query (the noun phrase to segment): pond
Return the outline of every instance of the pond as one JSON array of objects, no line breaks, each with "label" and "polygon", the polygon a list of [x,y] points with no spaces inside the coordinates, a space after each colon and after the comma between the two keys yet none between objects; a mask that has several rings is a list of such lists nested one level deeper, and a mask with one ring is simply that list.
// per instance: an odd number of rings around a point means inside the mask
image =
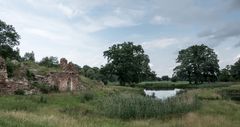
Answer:
[{"label": "pond", "polygon": [[170,97],[176,96],[179,91],[180,93],[181,89],[174,89],[172,90],[144,90],[144,93],[149,96],[153,96],[153,94],[156,98],[164,100]]}]

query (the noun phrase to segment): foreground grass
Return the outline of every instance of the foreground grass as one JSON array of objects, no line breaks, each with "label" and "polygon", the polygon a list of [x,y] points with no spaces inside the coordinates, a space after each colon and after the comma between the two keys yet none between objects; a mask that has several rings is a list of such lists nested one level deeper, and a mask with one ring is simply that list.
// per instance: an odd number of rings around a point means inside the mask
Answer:
[{"label": "foreground grass", "polygon": [[[98,105],[104,98],[116,95],[133,93],[135,95],[140,95],[141,93],[140,89],[115,86],[111,86],[91,91],[91,95],[87,95],[79,93],[63,93],[44,95],[46,102],[41,100],[41,95],[27,96],[0,96],[0,127],[149,127],[147,126],[156,127],[220,127],[238,127],[240,124],[240,104],[236,101],[222,99],[219,91],[226,88],[218,88],[210,89],[208,88],[191,90],[186,93],[186,96],[191,96],[196,95],[200,100],[201,106],[199,109],[183,114],[173,114],[163,118],[152,118],[142,119],[124,120],[116,118],[106,117],[99,115]],[[230,86],[234,89],[238,89],[240,88],[237,84],[236,86]]]},{"label": "foreground grass", "polygon": [[167,99],[163,101],[149,97],[140,96],[134,95],[117,95],[119,96],[115,96],[109,97],[103,100],[102,102],[101,111],[103,111],[103,114],[112,118],[131,119],[152,118],[162,118],[171,115],[175,115],[185,113],[199,108],[200,104],[197,98],[194,95],[193,97],[181,95],[182,96]]}]

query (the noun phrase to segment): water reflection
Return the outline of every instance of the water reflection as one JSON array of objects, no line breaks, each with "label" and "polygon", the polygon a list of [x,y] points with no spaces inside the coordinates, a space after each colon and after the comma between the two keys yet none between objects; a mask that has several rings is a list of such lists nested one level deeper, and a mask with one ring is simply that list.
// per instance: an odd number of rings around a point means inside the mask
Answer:
[{"label": "water reflection", "polygon": [[145,94],[149,96],[154,96],[159,99],[162,99],[163,100],[168,98],[171,97],[175,96],[177,93],[181,91],[181,89],[176,89],[172,90],[144,90]]}]

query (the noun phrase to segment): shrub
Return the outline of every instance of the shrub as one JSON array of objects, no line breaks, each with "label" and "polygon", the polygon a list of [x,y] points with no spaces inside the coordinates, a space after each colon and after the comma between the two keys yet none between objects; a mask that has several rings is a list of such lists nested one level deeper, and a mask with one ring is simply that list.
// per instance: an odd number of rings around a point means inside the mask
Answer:
[{"label": "shrub", "polygon": [[26,74],[28,80],[34,80],[35,76],[31,71],[27,69]]},{"label": "shrub", "polygon": [[225,99],[228,99],[240,101],[240,89],[238,88],[226,88],[220,91],[221,96]]},{"label": "shrub", "polygon": [[51,92],[57,92],[58,90],[59,89],[55,86],[51,86],[48,84],[35,82],[34,81],[33,86],[38,88],[42,93],[47,94]]},{"label": "shrub", "polygon": [[7,69],[8,77],[11,78],[14,76],[14,70],[15,70],[19,67],[17,66],[8,59],[7,58],[6,63]]},{"label": "shrub", "polygon": [[43,96],[41,96],[39,102],[42,103],[47,103],[47,97]]},{"label": "shrub", "polygon": [[105,99],[102,103],[100,107],[101,110],[104,115],[110,117],[115,117],[123,119],[131,119],[152,118],[156,118],[163,117],[168,115],[185,113],[198,108],[199,107],[199,103],[196,97],[192,97],[182,96],[168,99],[163,101],[149,97],[139,96],[125,95],[121,95],[119,96],[113,96]]},{"label": "shrub", "polygon": [[87,101],[93,100],[95,95],[94,94],[92,91],[85,91],[87,92],[83,92],[80,97],[81,102],[83,102],[83,103]]},{"label": "shrub", "polygon": [[15,93],[13,94],[18,95],[25,95],[25,91],[20,89],[17,90],[13,92]]}]

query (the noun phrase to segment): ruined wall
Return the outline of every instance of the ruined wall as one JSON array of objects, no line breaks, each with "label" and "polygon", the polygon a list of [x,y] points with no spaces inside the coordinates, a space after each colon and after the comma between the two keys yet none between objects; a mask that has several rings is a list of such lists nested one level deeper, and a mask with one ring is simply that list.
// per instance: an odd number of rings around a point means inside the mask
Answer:
[{"label": "ruined wall", "polygon": [[[79,77],[78,70],[74,64],[70,62],[68,64],[68,61],[66,59],[62,58],[60,62],[60,66],[62,70],[61,72],[52,72],[50,73],[46,76],[40,76],[36,75],[36,81],[49,84],[51,86],[56,86],[59,90],[60,91],[75,91],[79,89],[84,87],[79,85]],[[29,81],[21,75],[19,76],[22,78],[16,79],[8,79],[6,64],[4,59],[0,57],[0,94],[14,94],[15,91],[19,90],[23,90],[26,92],[28,92],[33,90],[36,88],[31,88]],[[21,74],[23,73],[18,73]]]},{"label": "ruined wall", "polygon": [[12,94],[16,91],[19,90],[28,90],[29,88],[29,84],[27,80],[26,79],[20,80],[9,80],[8,78],[7,69],[5,61],[1,56],[0,58],[0,94]]},{"label": "ruined wall", "polygon": [[60,66],[62,70],[62,72],[53,72],[49,73],[46,77],[46,82],[52,86],[57,86],[60,92],[61,91],[76,91],[78,89],[79,83],[79,76],[78,71],[74,64],[70,62],[70,63],[64,58],[63,57],[60,61]]},{"label": "ruined wall", "polygon": [[8,81],[8,78],[6,65],[5,61],[1,56],[0,58],[0,83],[4,83]]}]

